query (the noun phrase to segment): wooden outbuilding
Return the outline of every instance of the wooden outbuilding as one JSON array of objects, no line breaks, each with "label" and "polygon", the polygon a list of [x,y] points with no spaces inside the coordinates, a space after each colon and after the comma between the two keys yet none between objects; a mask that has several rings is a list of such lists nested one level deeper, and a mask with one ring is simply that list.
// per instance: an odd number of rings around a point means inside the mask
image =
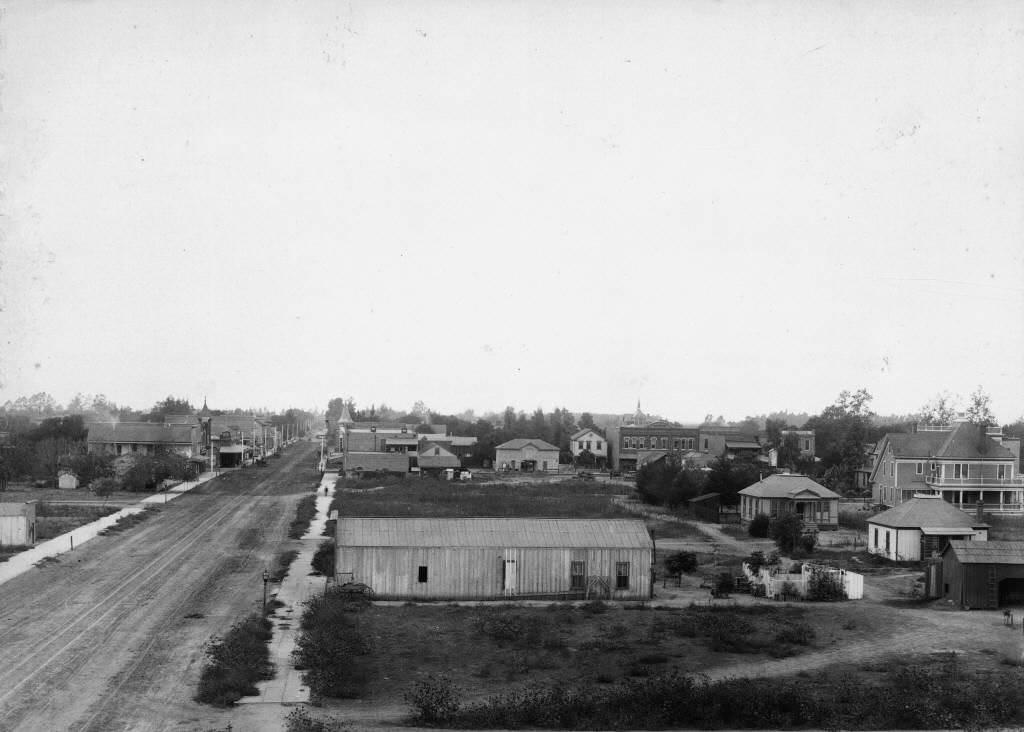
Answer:
[{"label": "wooden outbuilding", "polygon": [[35,501],[21,503],[0,503],[0,545],[11,546],[30,546],[36,543],[36,506]]},{"label": "wooden outbuilding", "polygon": [[948,543],[941,556],[941,581],[942,595],[967,609],[993,609],[1007,605],[1018,605],[1024,602],[1024,541],[990,541],[982,542],[953,540]]},{"label": "wooden outbuilding", "polygon": [[918,561],[940,553],[951,540],[983,541],[987,539],[988,524],[967,514],[953,506],[937,494],[919,494],[895,507],[867,519],[867,541],[868,551],[894,561]]},{"label": "wooden outbuilding", "polygon": [[651,597],[651,572],[654,543],[643,521],[634,519],[421,518],[339,518],[336,527],[336,570],[338,582],[357,582],[369,586],[377,598],[403,600],[574,599],[599,598],[640,601]]}]

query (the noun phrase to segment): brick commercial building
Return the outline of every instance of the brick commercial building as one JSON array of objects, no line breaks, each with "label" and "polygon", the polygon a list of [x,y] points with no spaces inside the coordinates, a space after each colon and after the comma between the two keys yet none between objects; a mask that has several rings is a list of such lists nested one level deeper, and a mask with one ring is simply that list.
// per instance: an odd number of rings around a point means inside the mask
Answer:
[{"label": "brick commercial building", "polygon": [[650,453],[676,454],[682,458],[686,452],[696,450],[699,435],[696,427],[686,427],[669,421],[657,421],[642,425],[628,425],[608,428],[608,442],[611,463],[613,470],[631,471],[637,469],[642,458],[653,459],[659,457]]}]

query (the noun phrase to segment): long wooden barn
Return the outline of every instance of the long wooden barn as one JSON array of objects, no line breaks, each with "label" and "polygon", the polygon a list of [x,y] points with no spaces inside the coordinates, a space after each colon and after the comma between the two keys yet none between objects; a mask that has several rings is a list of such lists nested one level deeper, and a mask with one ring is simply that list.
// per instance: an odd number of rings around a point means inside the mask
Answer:
[{"label": "long wooden barn", "polygon": [[339,518],[336,527],[336,570],[338,582],[359,582],[370,587],[378,599],[429,600],[484,599],[571,599],[602,598],[627,601],[648,600],[651,595],[651,572],[654,543],[643,521],[632,519],[420,518]]}]

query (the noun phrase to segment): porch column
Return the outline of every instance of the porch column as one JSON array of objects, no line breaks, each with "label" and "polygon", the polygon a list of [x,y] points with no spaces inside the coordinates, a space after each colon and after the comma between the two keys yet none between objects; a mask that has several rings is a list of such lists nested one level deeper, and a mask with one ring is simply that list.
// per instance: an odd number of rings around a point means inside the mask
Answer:
[{"label": "porch column", "polygon": [[959,495],[958,502],[959,506],[962,510],[963,504],[963,493],[962,489],[958,491],[958,497]]}]

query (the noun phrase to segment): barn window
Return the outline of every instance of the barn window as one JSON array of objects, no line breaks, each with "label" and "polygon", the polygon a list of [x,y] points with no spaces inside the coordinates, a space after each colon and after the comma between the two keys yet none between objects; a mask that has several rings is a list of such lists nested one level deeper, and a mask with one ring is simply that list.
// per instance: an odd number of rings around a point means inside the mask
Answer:
[{"label": "barn window", "polygon": [[573,589],[584,589],[585,585],[586,563],[583,561],[571,561],[570,574],[571,579],[570,588]]},{"label": "barn window", "polygon": [[630,566],[628,562],[616,562],[616,589],[629,589],[629,572]]},{"label": "barn window", "polygon": [[426,583],[428,580],[428,566],[418,566],[418,583]]}]

